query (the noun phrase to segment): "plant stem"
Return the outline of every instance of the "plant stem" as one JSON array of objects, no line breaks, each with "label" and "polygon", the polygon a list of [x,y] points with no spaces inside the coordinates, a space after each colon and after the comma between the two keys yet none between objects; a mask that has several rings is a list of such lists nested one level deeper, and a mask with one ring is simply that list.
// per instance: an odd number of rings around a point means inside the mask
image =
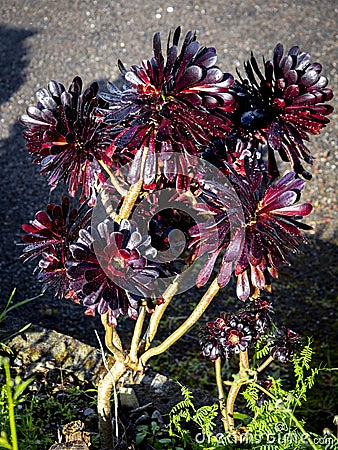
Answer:
[{"label": "plant stem", "polygon": [[249,371],[249,365],[248,354],[247,350],[243,351],[240,351],[239,372],[239,380],[232,383],[228,394],[227,401],[226,409],[227,415],[227,420],[229,431],[234,431],[234,420],[233,416],[234,410],[234,405],[238,394],[243,384],[245,374],[248,369]]},{"label": "plant stem", "polygon": [[131,186],[127,194],[124,198],[124,200],[118,215],[116,219],[117,222],[119,222],[123,219],[127,219],[130,215],[132,209],[136,201],[137,200],[143,184],[143,180],[141,178],[139,181]]},{"label": "plant stem", "polygon": [[117,215],[117,214],[111,203],[109,195],[105,189],[101,186],[100,185],[97,189],[99,194],[100,194],[102,203],[108,216],[113,220],[115,220]]},{"label": "plant stem", "polygon": [[141,306],[140,308],[139,315],[136,322],[134,329],[129,355],[129,360],[133,363],[137,363],[137,356],[139,345],[141,335],[145,318],[146,316],[146,302],[144,302]]},{"label": "plant stem", "polygon": [[221,372],[221,359],[220,357],[216,359],[215,363],[215,367],[216,381],[218,390],[219,398],[219,403],[222,419],[223,424],[225,432],[229,431],[228,418],[226,407],[226,404],[223,386],[223,382]]},{"label": "plant stem", "polygon": [[16,428],[15,417],[13,398],[12,393],[11,382],[11,378],[9,362],[8,358],[3,358],[3,361],[6,379],[6,390],[8,406],[11,436],[12,450],[18,450],[18,445]]},{"label": "plant stem", "polygon": [[111,183],[122,197],[124,197],[127,193],[128,191],[121,186],[119,182],[116,178],[111,170],[102,160],[98,160],[99,163],[109,176],[110,180]]},{"label": "plant stem", "polygon": [[202,315],[218,292],[220,288],[217,282],[217,279],[215,279],[210,286],[207,291],[202,298],[195,308],[186,321],[158,346],[148,349],[140,358],[141,369],[143,368],[151,357],[163,353],[194,325]]},{"label": "plant stem", "polygon": [[111,413],[111,394],[114,386],[127,370],[126,364],[116,361],[112,368],[107,373],[98,383],[98,403],[97,407],[99,420],[99,429],[101,441],[101,450],[113,450],[113,431]]},{"label": "plant stem", "polygon": [[260,373],[261,372],[274,360],[272,356],[270,356],[257,368],[256,372]]},{"label": "plant stem", "polygon": [[122,362],[125,360],[125,356],[123,350],[121,341],[115,327],[109,325],[107,321],[107,317],[108,313],[101,315],[101,321],[104,327],[105,331],[105,344],[108,349],[113,355],[116,361]]},{"label": "plant stem", "polygon": [[141,161],[140,162],[141,166],[140,171],[140,179],[136,183],[132,185],[127,193],[124,198],[124,200],[118,215],[116,221],[119,222],[123,219],[128,219],[134,205],[137,200],[143,185],[143,174],[146,158],[148,153],[148,149],[149,148],[145,147],[143,152]]},{"label": "plant stem", "polygon": [[177,276],[174,281],[170,284],[163,294],[164,303],[156,305],[154,312],[151,314],[149,322],[148,328],[143,338],[143,342],[145,342],[145,350],[148,350],[155,336],[161,319],[172,298],[173,298],[177,291],[179,286],[179,276]]}]

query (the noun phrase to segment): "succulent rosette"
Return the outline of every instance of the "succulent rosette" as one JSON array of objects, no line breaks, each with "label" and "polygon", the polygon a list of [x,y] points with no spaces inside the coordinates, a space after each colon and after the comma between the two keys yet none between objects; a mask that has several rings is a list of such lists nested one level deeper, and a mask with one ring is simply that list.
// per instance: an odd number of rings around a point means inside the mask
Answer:
[{"label": "succulent rosette", "polygon": [[36,164],[40,164],[42,174],[47,174],[49,184],[53,188],[61,181],[68,183],[68,193],[75,198],[79,188],[82,190],[81,201],[87,201],[92,205],[95,201],[95,191],[94,186],[97,176],[102,178],[100,165],[97,160],[102,160],[106,165],[111,165],[111,160],[106,154],[105,149],[106,129],[98,118],[96,112],[98,104],[98,84],[95,82],[82,92],[82,81],[80,77],[75,77],[68,90],[65,89],[64,85],[55,81],[50,81],[48,88],[38,89],[37,94],[38,103],[36,107],[30,106],[20,119],[21,123],[27,127],[23,133],[26,140],[27,147]]},{"label": "succulent rosette", "polygon": [[125,79],[131,86],[122,92],[114,84],[108,83],[109,93],[100,96],[111,105],[106,113],[106,122],[122,128],[117,137],[112,141],[110,149],[113,155],[118,154],[135,155],[135,166],[130,176],[131,182],[136,182],[140,175],[140,160],[145,157],[144,181],[145,185],[153,185],[157,171],[155,153],[163,154],[164,172],[170,180],[177,174],[177,159],[171,160],[170,155],[173,151],[195,155],[208,145],[211,139],[229,132],[232,126],[228,116],[235,108],[234,98],[228,91],[233,82],[233,76],[222,72],[216,65],[217,57],[216,50],[212,47],[201,47],[194,34],[190,30],[185,36],[180,51],[179,44],[181,29],[177,28],[172,37],[169,35],[165,60],[162,51],[160,33],[155,33],[153,40],[153,48],[154,56],[149,60],[144,60],[140,66],[133,65],[129,71],[119,62],[120,69]]},{"label": "succulent rosette", "polygon": [[292,358],[296,350],[300,348],[302,344],[300,335],[289,329],[285,327],[281,327],[281,329],[278,329],[273,337],[270,338],[271,345],[269,350],[270,356],[275,359],[279,360],[280,362],[285,363],[289,362]]},{"label": "succulent rosette", "polygon": [[208,206],[212,216],[203,223],[190,229],[192,258],[198,257],[202,254],[209,253],[208,260],[201,270],[197,278],[197,286],[205,285],[211,274],[217,258],[222,250],[224,253],[218,275],[218,283],[222,287],[228,282],[233,271],[237,278],[237,295],[239,299],[244,300],[251,296],[257,297],[262,289],[271,291],[271,277],[277,278],[280,262],[288,264],[287,257],[289,253],[299,253],[301,244],[307,241],[301,234],[302,229],[313,229],[296,219],[300,216],[306,216],[313,210],[310,203],[297,203],[306,182],[297,177],[295,173],[291,172],[278,179],[273,181],[263,173],[247,167],[247,173],[245,177],[229,168],[228,180],[235,190],[242,206],[244,221],[232,230],[230,217],[232,212],[224,198],[228,197],[229,188],[218,183],[209,182],[207,188],[202,188],[200,196]]},{"label": "succulent rosette", "polygon": [[240,78],[233,85],[231,90],[235,97],[238,104],[238,108],[233,116],[233,120],[237,126],[240,136],[250,140],[262,141],[268,145],[270,169],[271,173],[277,173],[277,168],[274,152],[278,152],[283,160],[291,162],[292,170],[307,179],[311,179],[311,174],[305,170],[302,164],[302,160],[309,164],[313,162],[311,154],[305,143],[309,139],[309,135],[316,135],[329,122],[328,115],[333,111],[333,107],[325,103],[333,98],[332,90],[327,87],[328,81],[326,77],[321,75],[322,67],[318,62],[311,62],[310,54],[302,51],[295,45],[285,55],[282,44],[277,44],[274,50],[272,60],[264,61],[264,69],[262,73],[254,56],[244,65],[247,79]]},{"label": "succulent rosette", "polygon": [[120,224],[108,219],[96,226],[80,230],[79,237],[76,243],[71,246],[72,257],[67,266],[67,272],[70,279],[70,285],[77,295],[83,305],[87,307],[86,314],[94,315],[96,310],[100,315],[108,313],[108,323],[113,326],[117,324],[116,319],[121,315],[127,315],[131,318],[137,318],[139,306],[145,303],[149,312],[153,311],[154,303],[160,303],[164,300],[160,297],[156,298],[151,288],[153,282],[161,273],[155,263],[150,263],[147,259],[156,257],[156,251],[150,244],[150,237],[141,235],[138,231],[137,227],[127,220],[122,220]]},{"label": "succulent rosette", "polygon": [[53,288],[58,298],[66,297],[70,297],[76,300],[76,297],[70,289],[65,264],[71,255],[70,250],[70,245],[75,242],[78,237],[80,229],[87,226],[90,220],[91,214],[91,210],[83,204],[78,210],[70,207],[70,201],[68,197],[64,196],[60,205],[52,203],[47,206],[47,210],[37,212],[32,223],[22,225],[22,229],[27,233],[22,238],[25,243],[25,247],[21,256],[24,261],[28,261],[40,257],[40,260],[35,270],[39,270],[38,279],[42,284],[44,292],[49,287]]},{"label": "succulent rosette", "polygon": [[224,315],[223,313],[213,322],[208,322],[205,327],[201,327],[200,334],[200,344],[202,348],[202,354],[206,357],[213,361],[220,357],[224,357],[228,359],[232,354],[237,354],[241,351],[245,351],[253,341],[255,331],[250,322],[247,321],[244,317],[233,315]]},{"label": "succulent rosette", "polygon": [[245,307],[239,311],[237,315],[247,322],[254,329],[253,340],[256,341],[263,335],[267,333],[271,328],[273,324],[272,318],[274,314],[272,304],[260,298],[256,298],[247,303]]}]

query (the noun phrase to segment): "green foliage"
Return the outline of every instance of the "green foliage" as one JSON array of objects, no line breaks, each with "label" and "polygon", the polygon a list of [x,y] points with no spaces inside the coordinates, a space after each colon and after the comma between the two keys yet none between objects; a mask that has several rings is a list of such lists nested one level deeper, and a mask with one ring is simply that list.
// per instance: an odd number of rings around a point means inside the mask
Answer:
[{"label": "green foliage", "polygon": [[169,435],[181,438],[183,443],[185,444],[191,440],[189,431],[185,428],[188,422],[193,422],[204,435],[208,438],[212,435],[215,425],[214,420],[218,413],[218,407],[216,404],[209,406],[206,405],[196,409],[192,400],[193,396],[191,391],[186,387],[180,384],[183,400],[175,405],[169,413],[170,422],[169,431]]},{"label": "green foliage", "polygon": [[[299,355],[293,357],[293,369],[295,380],[295,385],[294,389],[287,390],[283,388],[281,379],[268,378],[271,383],[271,387],[267,390],[261,386],[258,382],[252,381],[243,393],[247,406],[253,412],[253,418],[246,427],[246,431],[258,445],[251,446],[252,449],[273,449],[286,450],[291,448],[295,450],[309,448],[318,449],[323,448],[314,442],[322,442],[323,438],[312,433],[307,433],[304,429],[305,422],[297,419],[294,414],[296,408],[302,405],[307,399],[307,391],[313,387],[315,379],[321,368],[311,368],[310,364],[312,360],[313,352],[310,339],[307,344],[302,350]],[[335,448],[332,439],[327,441],[327,449]]]},{"label": "green foliage", "polygon": [[268,356],[269,352],[270,345],[271,345],[268,339],[271,336],[267,334],[262,336],[261,337],[257,342],[254,357],[254,361],[259,360],[263,358]]},{"label": "green foliage", "polygon": [[174,437],[170,437],[166,429],[162,428],[153,420],[150,425],[137,425],[136,427],[137,431],[135,443],[138,446],[145,441],[152,446],[155,450],[162,450],[164,447],[168,450],[184,450],[176,441],[177,441]]},{"label": "green foliage", "polygon": [[[14,288],[5,306],[1,312],[0,310],[0,325],[8,315],[8,313],[23,305],[32,301],[41,296],[42,294],[32,298],[26,299],[20,302],[13,304],[12,303],[16,290],[15,288]],[[6,341],[23,332],[28,328],[29,328],[31,324],[27,324],[14,333],[9,335],[6,330],[0,329],[0,351],[4,351],[8,354],[12,353],[9,348],[5,343]]]}]

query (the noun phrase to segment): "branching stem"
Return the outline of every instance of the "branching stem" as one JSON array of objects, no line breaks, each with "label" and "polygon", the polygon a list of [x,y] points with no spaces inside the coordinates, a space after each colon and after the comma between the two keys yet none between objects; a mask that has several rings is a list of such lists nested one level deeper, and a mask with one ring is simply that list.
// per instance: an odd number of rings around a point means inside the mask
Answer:
[{"label": "branching stem", "polygon": [[109,176],[111,184],[112,184],[119,194],[123,197],[124,197],[127,195],[128,191],[122,187],[117,179],[114,175],[110,168],[101,160],[98,160],[98,161],[101,166]]},{"label": "branching stem", "polygon": [[119,336],[115,328],[115,327],[109,325],[107,319],[108,313],[101,315],[101,320],[105,330],[105,344],[108,349],[113,355],[116,361],[124,362],[125,358],[121,341]]},{"label": "branching stem", "polygon": [[219,403],[222,419],[223,424],[225,432],[229,431],[228,416],[226,407],[225,394],[224,396],[223,382],[221,372],[222,365],[221,364],[221,359],[220,357],[216,359],[215,364],[215,369],[216,381],[218,390],[219,398]]},{"label": "branching stem", "polygon": [[146,364],[149,359],[154,356],[162,353],[168,349],[172,345],[196,323],[205,311],[213,299],[220,289],[216,278],[210,286],[193,311],[183,324],[178,328],[166,339],[159,345],[155,347],[148,349],[140,358],[141,369],[146,365]]},{"label": "branching stem", "polygon": [[171,300],[177,292],[179,285],[179,277],[176,277],[174,281],[170,284],[163,294],[164,303],[157,305],[156,306],[154,311],[151,315],[149,322],[148,328],[143,338],[143,342],[145,342],[145,350],[148,350],[155,336],[161,319],[166,309],[169,305]]},{"label": "branching stem", "polygon": [[245,381],[246,374],[249,369],[249,365],[248,354],[247,350],[243,351],[240,351],[239,372],[239,379],[232,383],[227,397],[227,404],[226,408],[227,414],[227,420],[229,431],[234,431],[234,416],[233,418],[234,410],[234,405],[238,394],[241,388]]},{"label": "branching stem", "polygon": [[142,304],[139,311],[139,315],[136,322],[134,329],[129,355],[129,358],[132,363],[136,363],[138,355],[137,356],[139,345],[140,339],[142,332],[144,322],[146,315],[146,304]]}]

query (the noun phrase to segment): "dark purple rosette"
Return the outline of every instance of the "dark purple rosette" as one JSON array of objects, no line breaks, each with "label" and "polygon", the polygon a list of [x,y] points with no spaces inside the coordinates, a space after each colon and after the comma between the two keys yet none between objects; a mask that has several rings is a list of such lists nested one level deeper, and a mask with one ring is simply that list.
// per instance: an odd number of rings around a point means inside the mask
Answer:
[{"label": "dark purple rosette", "polygon": [[213,322],[208,322],[206,326],[200,328],[200,344],[202,348],[202,354],[206,357],[213,361],[220,357],[225,357],[227,360],[233,354],[239,354],[240,351],[245,351],[250,345],[253,342],[255,331],[250,322],[246,320],[246,318],[239,315],[224,315],[223,313]]},{"label": "dark purple rosette", "polygon": [[296,350],[297,350],[302,346],[301,338],[298,334],[291,330],[285,327],[281,327],[281,329],[277,330],[274,336],[270,338],[271,346],[269,352],[271,357],[278,360],[283,364],[289,362],[292,358]]},{"label": "dark purple rosette", "polygon": [[105,127],[98,118],[95,111],[98,105],[98,84],[95,82],[82,92],[82,81],[80,77],[75,77],[68,90],[60,83],[53,81],[49,82],[48,89],[39,89],[36,94],[38,100],[37,107],[32,106],[28,108],[26,114],[22,115],[20,119],[21,123],[27,127],[23,134],[26,140],[27,147],[36,164],[41,164],[41,173],[47,175],[49,184],[54,188],[61,180],[67,184],[70,196],[75,197],[80,187],[82,191],[81,201],[88,201],[91,206],[95,203],[95,192],[94,185],[97,177],[102,178],[101,167],[97,160],[102,160],[107,166],[111,165],[111,160],[105,153],[106,146],[103,142],[106,138]]},{"label": "dark purple rosette", "polygon": [[152,283],[159,276],[160,271],[156,264],[149,263],[148,258],[156,257],[156,251],[150,244],[150,236],[141,236],[135,225],[127,220],[122,220],[120,224],[107,219],[96,226],[81,230],[77,242],[71,246],[72,258],[68,263],[67,270],[71,287],[75,292],[83,305],[87,307],[86,314],[94,315],[96,310],[100,315],[108,313],[108,323],[113,326],[117,324],[116,319],[121,315],[127,315],[131,318],[137,318],[139,306],[146,304],[148,312],[152,312],[155,303],[161,303],[164,299],[153,294]]},{"label": "dark purple rosette", "polygon": [[40,211],[36,213],[35,218],[31,224],[24,224],[22,227],[27,234],[22,237],[25,247],[21,259],[28,261],[40,257],[40,260],[36,270],[39,270],[38,276],[38,280],[42,283],[44,292],[48,287],[53,288],[58,298],[69,297],[76,300],[76,297],[69,287],[69,281],[66,274],[65,264],[71,255],[70,250],[70,245],[75,242],[78,237],[80,229],[88,225],[91,217],[91,210],[83,204],[78,210],[70,207],[70,202],[69,198],[64,196],[60,205],[54,204],[49,204],[46,211]]},{"label": "dark purple rosette", "polygon": [[273,324],[272,317],[273,319],[274,312],[272,304],[260,298],[256,298],[248,302],[244,308],[239,311],[237,315],[243,320],[241,321],[246,321],[252,328],[255,332],[253,336],[253,340],[256,341],[263,335],[267,333],[271,328]]},{"label": "dark purple rosette", "polygon": [[113,141],[110,148],[113,156],[126,154],[128,160],[133,153],[135,160],[134,168],[131,172],[130,181],[136,182],[140,176],[141,158],[145,156],[144,184],[150,186],[155,182],[157,159],[153,156],[158,153],[163,155],[164,173],[170,181],[179,169],[176,165],[178,160],[169,158],[172,152],[197,155],[213,138],[223,136],[231,130],[231,123],[227,115],[235,109],[234,97],[228,91],[234,81],[232,75],[223,73],[216,65],[217,57],[216,50],[212,47],[201,47],[194,34],[190,31],[186,34],[180,50],[179,45],[181,31],[178,27],[171,38],[169,34],[165,59],[162,53],[160,34],[156,33],[153,39],[153,48],[154,56],[149,60],[144,60],[140,66],[133,65],[129,71],[119,61],[119,66],[125,79],[131,86],[122,92],[114,84],[108,83],[109,92],[101,97],[111,105],[106,113],[106,122],[122,128],[119,134]]},{"label": "dark purple rosette", "polygon": [[322,69],[321,63],[311,62],[310,54],[302,51],[295,45],[285,55],[282,44],[277,44],[274,50],[272,60],[264,61],[264,68],[263,73],[259,67],[256,58],[252,55],[250,60],[245,64],[246,79],[241,78],[234,83],[231,90],[234,95],[239,106],[233,118],[240,131],[240,135],[250,140],[262,141],[268,145],[270,170],[273,175],[277,170],[274,151],[278,152],[283,160],[291,162],[292,170],[307,179],[311,179],[311,174],[304,169],[301,160],[312,165],[313,159],[309,150],[305,144],[309,139],[309,135],[317,135],[324,126],[329,122],[328,116],[334,108],[326,103],[332,99],[333,95],[332,90],[327,87],[328,81],[326,77],[321,75]]},{"label": "dark purple rosette", "polygon": [[233,269],[237,278],[237,295],[239,299],[244,300],[251,296],[258,297],[260,289],[271,291],[271,284],[270,277],[277,278],[280,263],[287,263],[287,254],[292,253],[299,253],[301,244],[307,241],[301,234],[301,230],[308,230],[313,228],[300,222],[297,217],[309,215],[313,207],[308,203],[297,203],[305,184],[304,180],[297,178],[295,173],[291,172],[279,179],[272,181],[261,172],[252,170],[248,166],[246,176],[241,175],[233,170],[229,171],[228,180],[235,190],[242,206],[244,222],[240,224],[231,233],[230,219],[232,211],[227,200],[229,187],[208,181],[207,189],[201,188],[201,196],[203,200],[207,204],[212,215],[204,224],[190,228],[192,258],[210,251],[210,257],[197,278],[197,285],[204,285],[210,276],[218,256],[223,249],[224,254],[218,276],[218,283],[222,288],[229,280]]}]

